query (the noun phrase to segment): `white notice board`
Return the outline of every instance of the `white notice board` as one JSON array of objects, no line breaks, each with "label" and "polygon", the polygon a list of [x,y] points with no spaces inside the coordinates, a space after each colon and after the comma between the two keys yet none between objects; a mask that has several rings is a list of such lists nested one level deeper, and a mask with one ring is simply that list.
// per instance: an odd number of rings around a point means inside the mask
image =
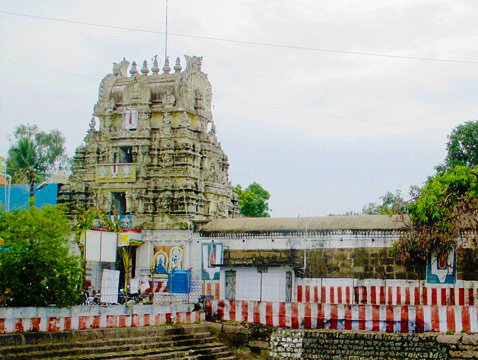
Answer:
[{"label": "white notice board", "polygon": [[103,303],[118,303],[118,291],[119,283],[120,271],[114,270],[103,269],[102,275],[101,286],[101,294],[100,301]]},{"label": "white notice board", "polygon": [[100,261],[101,255],[100,257],[101,249],[101,232],[89,230],[87,230],[85,240],[85,257],[86,261]]}]

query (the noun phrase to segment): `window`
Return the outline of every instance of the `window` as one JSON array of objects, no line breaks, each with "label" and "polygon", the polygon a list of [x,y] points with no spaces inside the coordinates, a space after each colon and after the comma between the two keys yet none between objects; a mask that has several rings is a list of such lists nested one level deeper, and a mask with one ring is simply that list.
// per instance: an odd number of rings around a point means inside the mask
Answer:
[{"label": "window", "polygon": [[[111,193],[112,199],[112,207],[114,207],[114,211],[115,209],[117,215],[124,215],[126,212],[126,199],[125,192],[113,192]],[[113,208],[112,209],[113,212]]]},{"label": "window", "polygon": [[132,148],[130,147],[120,147],[120,163],[133,163]]},{"label": "window", "polygon": [[232,270],[229,270],[225,272],[225,298],[228,299],[235,299],[236,297],[236,271]]}]

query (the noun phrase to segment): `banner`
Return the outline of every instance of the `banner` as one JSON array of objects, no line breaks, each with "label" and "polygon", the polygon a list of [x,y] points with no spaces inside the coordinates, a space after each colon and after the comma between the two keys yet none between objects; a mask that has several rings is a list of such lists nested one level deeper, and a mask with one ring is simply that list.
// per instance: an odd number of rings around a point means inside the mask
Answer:
[{"label": "banner", "polygon": [[154,246],[153,263],[153,272],[156,277],[162,277],[167,278],[168,271],[175,270],[179,270],[183,268],[183,248],[179,246]]},{"label": "banner", "polygon": [[224,257],[223,244],[221,243],[202,243],[202,280],[208,281],[209,280],[219,280],[220,276],[220,267],[223,263],[223,255]]},{"label": "banner", "polygon": [[438,258],[435,249],[431,254],[428,260],[427,265],[427,283],[432,284],[456,284],[456,254],[455,250],[450,251],[450,252],[447,256],[440,259]]}]

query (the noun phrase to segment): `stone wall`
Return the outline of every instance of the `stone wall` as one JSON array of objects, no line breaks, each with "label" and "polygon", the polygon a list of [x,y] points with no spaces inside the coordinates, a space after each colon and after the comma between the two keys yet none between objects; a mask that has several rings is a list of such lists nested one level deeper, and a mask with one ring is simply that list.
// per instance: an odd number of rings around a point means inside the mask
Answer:
[{"label": "stone wall", "polygon": [[408,279],[412,280],[421,279],[425,279],[425,264],[416,264],[403,265],[399,263],[396,257],[392,255],[392,248],[343,248],[341,249],[313,249],[307,252],[307,265],[304,276],[308,278],[339,278],[376,279]]},{"label": "stone wall", "polygon": [[369,360],[380,359],[392,360],[407,359],[476,359],[478,355],[478,335],[400,334],[382,334],[363,332],[350,332],[319,330],[303,330],[278,329],[271,334],[269,359],[327,359],[354,360],[365,359]]}]

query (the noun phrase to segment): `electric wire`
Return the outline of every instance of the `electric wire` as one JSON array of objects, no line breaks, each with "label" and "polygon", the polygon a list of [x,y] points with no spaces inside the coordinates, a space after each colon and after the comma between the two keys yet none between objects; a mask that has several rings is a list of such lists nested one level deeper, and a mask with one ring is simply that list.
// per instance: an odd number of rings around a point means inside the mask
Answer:
[{"label": "electric wire", "polygon": [[[169,32],[167,35],[172,36],[208,40],[250,45],[282,48],[309,51],[334,53],[341,54],[376,57],[411,60],[438,62],[465,64],[478,64],[478,61],[426,57],[410,56],[391,54],[376,53],[323,48],[284,44],[232,39],[208,36],[174,33]],[[83,25],[123,30],[166,35],[166,32],[161,31],[119,26],[97,23],[56,18],[43,16],[4,11],[0,10],[0,14],[40,19],[45,20]]]}]

